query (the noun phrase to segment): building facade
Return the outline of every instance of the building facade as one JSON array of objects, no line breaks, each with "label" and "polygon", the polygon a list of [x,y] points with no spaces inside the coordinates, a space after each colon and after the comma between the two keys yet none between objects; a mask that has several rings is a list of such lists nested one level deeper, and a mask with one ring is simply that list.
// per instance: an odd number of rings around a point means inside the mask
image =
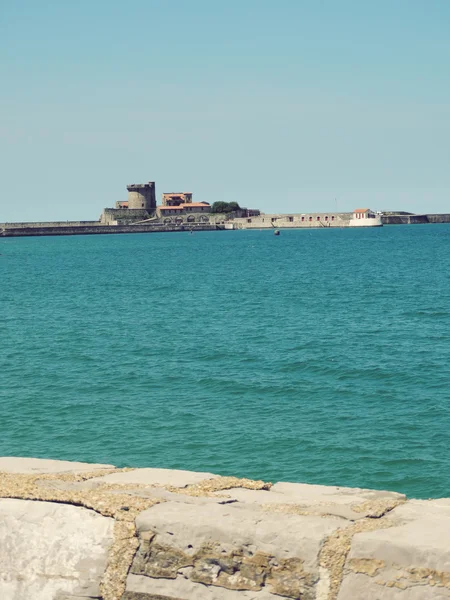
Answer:
[{"label": "building facade", "polygon": [[192,193],[188,192],[181,192],[179,193],[163,193],[162,198],[162,206],[179,206],[183,204],[192,204]]},{"label": "building facade", "polygon": [[176,215],[193,215],[196,213],[210,213],[212,207],[207,203],[202,202],[198,203],[189,202],[191,203],[182,204],[171,206],[164,205],[158,207],[156,213],[160,218],[169,217]]}]

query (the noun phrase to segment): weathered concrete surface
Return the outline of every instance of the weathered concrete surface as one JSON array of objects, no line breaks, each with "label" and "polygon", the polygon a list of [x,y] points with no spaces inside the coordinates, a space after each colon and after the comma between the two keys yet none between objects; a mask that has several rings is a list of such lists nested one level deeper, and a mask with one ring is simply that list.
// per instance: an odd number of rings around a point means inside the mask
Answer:
[{"label": "weathered concrete surface", "polygon": [[51,473],[60,473],[91,472],[97,470],[114,469],[114,465],[102,464],[94,464],[77,462],[63,461],[48,459],[27,458],[19,457],[0,457],[0,472],[28,474]]},{"label": "weathered concrete surface", "polygon": [[195,472],[155,468],[142,468],[126,472],[112,474],[89,480],[93,484],[99,482],[112,483],[135,484],[153,485],[154,486],[163,485],[178,487],[184,487],[198,483],[206,479],[212,479],[219,476],[209,473]]},{"label": "weathered concrete surface", "polygon": [[336,516],[351,520],[356,520],[371,516],[375,517],[392,508],[405,499],[404,495],[393,492],[369,490],[365,490],[358,488],[343,488],[331,486],[312,485],[280,482],[272,486],[270,491],[258,491],[246,489],[231,489],[226,491],[230,497],[247,504],[257,504],[269,511],[309,515]]},{"label": "weathered concrete surface", "polygon": [[5,600],[48,600],[79,597],[86,598],[100,596],[99,585],[106,567],[108,548],[112,541],[114,519],[103,517],[92,511],[77,507],[44,502],[37,502],[22,500],[0,499],[0,599]]},{"label": "weathered concrete surface", "polygon": [[338,600],[449,600],[448,590],[439,589],[432,586],[424,586],[410,587],[406,589],[401,589],[397,587],[391,587],[384,585],[379,585],[362,575],[349,574],[344,577]]},{"label": "weathered concrete surface", "polygon": [[422,501],[412,500],[394,509],[390,516],[395,526],[388,529],[359,533],[354,536],[345,567],[345,575],[338,600],[355,597],[364,590],[366,600],[376,599],[399,600],[406,597],[421,600],[450,598],[450,499],[442,499],[434,501]]},{"label": "weathered concrete surface", "polygon": [[205,586],[204,584],[192,582],[189,578],[181,574],[176,580],[158,579],[150,579],[146,577],[129,574],[127,590],[122,600],[204,600],[281,600],[280,596],[272,594],[266,591],[251,591],[245,590],[237,591],[215,586]]},{"label": "weathered concrete surface", "polygon": [[190,556],[206,544],[220,542],[224,548],[244,547],[256,547],[262,552],[270,554],[280,553],[284,556],[298,556],[309,565],[315,566],[322,541],[333,531],[342,525],[340,519],[276,514],[264,515],[242,504],[212,504],[204,505],[200,508],[194,505],[180,505],[167,501],[141,513],[136,519],[137,533],[153,532],[161,544],[186,550]]},{"label": "weathered concrete surface", "polygon": [[[319,580],[319,556],[322,545],[328,536],[341,526],[341,519],[278,514],[262,514],[259,510],[241,503],[225,504],[208,504],[200,508],[192,505],[183,505],[167,502],[142,513],[135,521],[140,538],[140,546],[130,573],[157,579],[175,580],[173,585],[169,580],[162,589],[160,581],[154,589],[171,597],[177,597],[180,587],[186,591],[185,578],[191,582],[235,591],[264,592],[263,596],[270,598],[274,593],[290,598],[316,598],[316,587]],[[195,598],[195,587],[192,592],[189,598]],[[218,594],[218,598],[228,597]]]}]

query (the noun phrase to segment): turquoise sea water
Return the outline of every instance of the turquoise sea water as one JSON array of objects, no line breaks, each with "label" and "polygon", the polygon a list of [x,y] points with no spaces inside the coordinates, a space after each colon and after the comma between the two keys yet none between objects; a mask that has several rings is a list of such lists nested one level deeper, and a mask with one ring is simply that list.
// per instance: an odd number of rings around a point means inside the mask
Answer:
[{"label": "turquoise sea water", "polygon": [[192,469],[257,478],[391,489],[417,497],[450,496],[450,225],[417,225],[355,230],[283,230],[278,238],[270,231],[252,231],[0,239],[0,455],[33,456],[128,465]]}]

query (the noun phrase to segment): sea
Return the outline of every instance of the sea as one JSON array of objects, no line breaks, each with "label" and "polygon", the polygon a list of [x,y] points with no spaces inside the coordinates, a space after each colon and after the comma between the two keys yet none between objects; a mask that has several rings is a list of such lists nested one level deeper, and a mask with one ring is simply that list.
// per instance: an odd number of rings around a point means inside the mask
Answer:
[{"label": "sea", "polygon": [[450,497],[450,224],[351,229],[284,230],[276,237],[271,230],[16,238],[0,238],[0,455],[42,457],[138,467],[147,466],[202,471],[258,479],[395,490],[417,498]]}]

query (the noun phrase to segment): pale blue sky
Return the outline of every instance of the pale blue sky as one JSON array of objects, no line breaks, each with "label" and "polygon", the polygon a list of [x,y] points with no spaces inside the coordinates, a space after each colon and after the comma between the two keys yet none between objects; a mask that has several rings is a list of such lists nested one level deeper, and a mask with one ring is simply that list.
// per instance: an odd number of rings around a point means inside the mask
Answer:
[{"label": "pale blue sky", "polygon": [[158,197],[166,191],[193,191],[195,201],[234,201],[269,212],[332,211],[349,210],[359,206],[420,212],[450,212],[450,0],[226,0],[76,0],[0,0],[0,162],[1,168],[0,221],[98,218],[102,208],[126,197],[126,184],[155,180]]}]

